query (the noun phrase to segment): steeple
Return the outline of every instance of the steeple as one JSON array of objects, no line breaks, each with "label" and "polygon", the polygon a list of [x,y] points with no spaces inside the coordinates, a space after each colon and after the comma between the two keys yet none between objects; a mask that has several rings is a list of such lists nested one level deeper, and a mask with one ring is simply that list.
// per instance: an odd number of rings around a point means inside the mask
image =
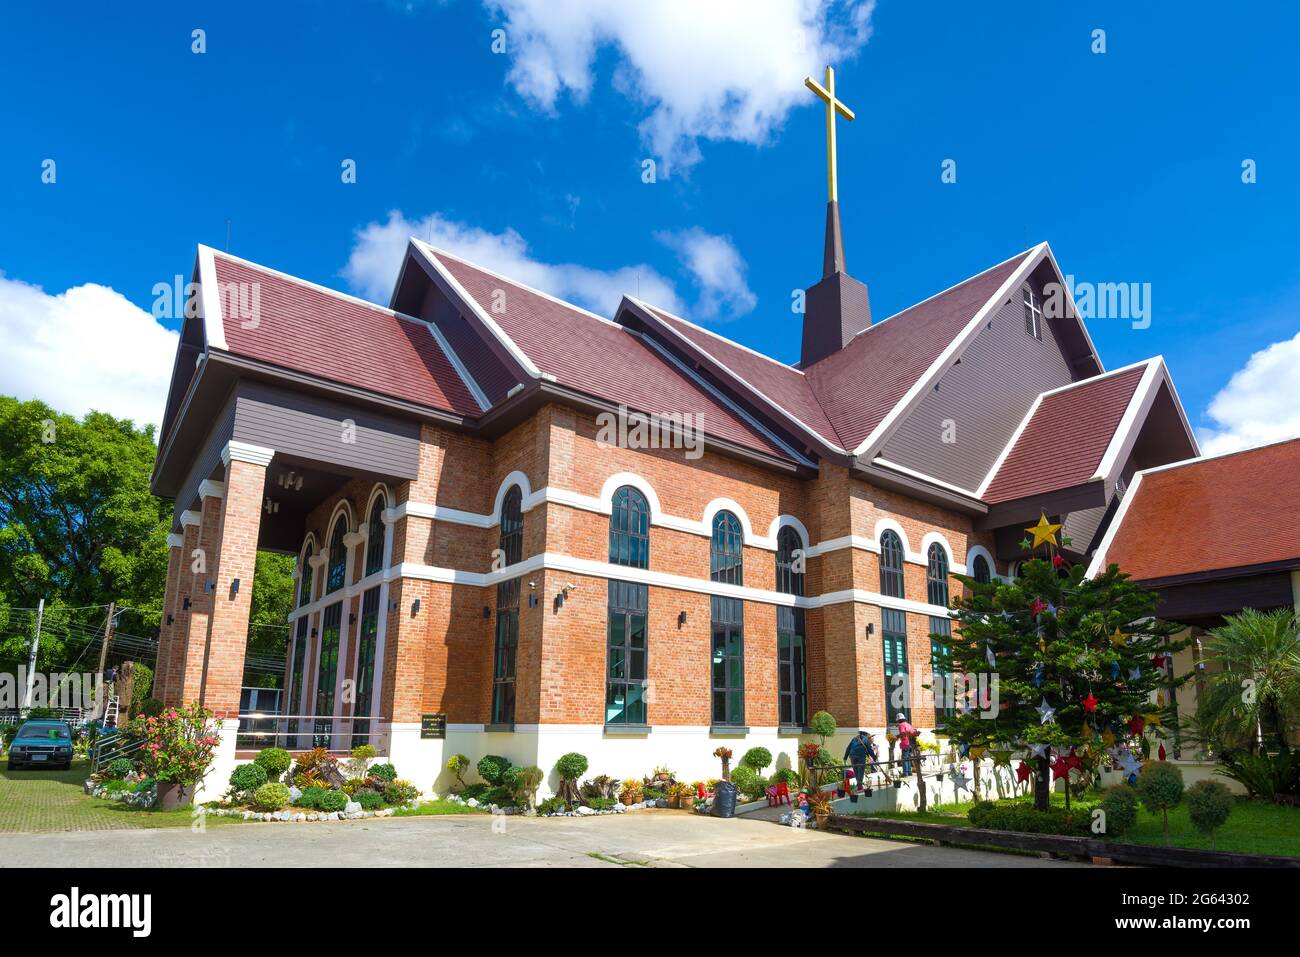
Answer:
[{"label": "steeple", "polygon": [[801,366],[806,367],[842,348],[858,333],[871,324],[868,287],[847,274],[839,209],[835,123],[837,113],[848,121],[854,120],[854,113],[835,96],[834,71],[827,65],[825,87],[808,76],[804,84],[826,103],[828,182],[828,195],[822,280],[806,290],[801,359]]}]

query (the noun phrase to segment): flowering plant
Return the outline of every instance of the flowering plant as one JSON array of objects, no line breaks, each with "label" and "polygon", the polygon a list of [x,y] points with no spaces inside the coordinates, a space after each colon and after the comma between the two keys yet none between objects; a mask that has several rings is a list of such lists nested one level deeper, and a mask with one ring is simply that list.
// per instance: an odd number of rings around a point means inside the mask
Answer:
[{"label": "flowering plant", "polygon": [[179,710],[172,706],[153,718],[142,714],[129,724],[128,733],[144,742],[139,753],[143,774],[158,781],[190,787],[202,780],[213,760],[213,752],[219,738],[211,726],[212,712],[195,703]]}]

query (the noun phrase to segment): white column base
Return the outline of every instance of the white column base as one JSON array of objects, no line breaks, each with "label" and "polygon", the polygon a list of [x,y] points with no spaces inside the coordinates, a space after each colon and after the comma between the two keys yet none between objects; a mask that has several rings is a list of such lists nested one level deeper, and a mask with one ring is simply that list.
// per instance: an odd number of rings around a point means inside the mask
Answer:
[{"label": "white column base", "polygon": [[235,759],[237,731],[240,723],[238,719],[226,719],[219,722],[219,741],[214,750],[214,758],[205,777],[198,785],[193,801],[195,805],[211,801],[221,800],[229,788],[229,777],[239,762]]}]

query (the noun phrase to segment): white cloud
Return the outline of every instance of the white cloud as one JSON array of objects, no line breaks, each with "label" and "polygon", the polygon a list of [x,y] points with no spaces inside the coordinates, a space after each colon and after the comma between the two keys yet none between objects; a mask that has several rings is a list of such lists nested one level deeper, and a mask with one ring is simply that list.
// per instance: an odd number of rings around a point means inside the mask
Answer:
[{"label": "white cloud", "polygon": [[1199,439],[1204,454],[1216,454],[1259,445],[1300,435],[1300,404],[1295,401],[1300,392],[1300,332],[1295,337],[1271,345],[1253,354],[1246,363],[1212,399],[1205,413],[1218,425],[1214,428],[1200,430]]},{"label": "white cloud", "polygon": [[747,284],[745,276],[746,264],[729,237],[710,234],[696,227],[675,232],[656,232],[656,238],[677,252],[684,266],[692,275],[701,293],[695,308],[695,317],[706,321],[720,318],[725,308],[725,318],[737,318],[753,310],[758,300]]},{"label": "white cloud", "polygon": [[400,268],[409,237],[413,236],[503,275],[611,318],[623,294],[632,294],[675,312],[683,308],[672,282],[647,265],[630,265],[605,272],[574,264],[550,264],[533,257],[524,238],[512,228],[497,234],[447,219],[435,213],[413,223],[398,211],[391,211],[386,223],[372,222],[357,231],[356,242],[342,274],[358,294],[386,304]]},{"label": "white cloud", "polygon": [[113,289],[97,284],[81,284],[54,296],[37,286],[0,275],[0,339],[5,345],[5,360],[0,365],[0,392],[25,400],[37,397],[59,411],[80,415],[92,409],[132,420],[138,425],[161,422],[177,346],[178,334],[160,325],[150,313],[142,310]]},{"label": "white cloud", "polygon": [[645,144],[669,165],[689,166],[700,159],[698,140],[731,140],[762,145],[795,106],[813,102],[802,81],[807,74],[819,75],[824,64],[839,64],[855,55],[869,40],[875,0],[708,0],[659,0],[649,3],[626,0],[484,0],[485,8],[502,19],[511,65],[507,79],[533,106],[553,112],[565,92],[577,103],[585,102],[598,80],[593,71],[601,48],[614,47],[621,57],[609,82],[647,114],[639,125]]}]

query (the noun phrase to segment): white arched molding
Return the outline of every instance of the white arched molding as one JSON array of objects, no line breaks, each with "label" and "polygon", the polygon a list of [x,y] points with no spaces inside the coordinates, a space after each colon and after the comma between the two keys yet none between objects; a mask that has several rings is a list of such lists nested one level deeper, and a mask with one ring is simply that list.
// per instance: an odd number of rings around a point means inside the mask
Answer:
[{"label": "white arched molding", "polygon": [[621,472],[610,476],[604,483],[599,496],[601,513],[608,515],[612,513],[612,498],[619,488],[626,486],[634,487],[645,497],[651,513],[650,524],[660,524],[663,513],[659,499],[655,490],[648,480],[638,474],[627,472]]},{"label": "white arched molding", "polygon": [[324,528],[325,543],[324,548],[328,550],[340,512],[344,513],[346,520],[346,533],[356,531],[356,523],[350,501],[346,498],[342,498],[335,506],[330,515],[329,519]]},{"label": "white arched molding", "polygon": [[527,476],[524,472],[516,470],[509,473],[501,483],[496,494],[492,515],[494,524],[499,523],[505,497],[511,487],[515,485],[519,485],[522,495],[522,510],[527,511],[537,503],[530,502],[532,495],[531,485]]},{"label": "white arched molding", "polygon": [[[321,553],[313,531],[309,531],[305,537],[296,559],[293,577],[295,581],[295,586],[293,606],[295,609],[309,605],[315,600],[315,571],[319,564],[312,565],[307,558],[309,547],[313,556],[317,556]],[[305,605],[299,602],[300,595],[301,575],[306,574],[311,577],[308,596]]]},{"label": "white arched molding", "polygon": [[759,547],[769,547],[769,543],[765,540],[759,539],[755,537],[750,519],[744,509],[735,501],[724,497],[713,499],[706,507],[703,514],[702,525],[705,533],[711,537],[714,519],[720,511],[729,511],[736,516],[741,525],[744,544]]},{"label": "white arched molding", "polygon": [[892,530],[899,536],[904,552],[905,560],[916,562],[915,554],[911,548],[907,534],[900,524],[892,518],[884,517],[876,522],[873,532],[874,551],[879,552],[881,538],[885,530]]},{"label": "white arched molding", "polygon": [[992,555],[984,545],[974,544],[968,546],[967,553],[966,574],[973,575],[976,556],[983,556],[988,563],[990,571],[991,578],[1000,578],[997,569],[997,565]]},{"label": "white arched molding", "polygon": [[768,531],[768,537],[775,547],[781,529],[788,526],[794,528],[801,538],[801,548],[807,550],[812,543],[807,528],[797,517],[787,514],[781,514],[776,517],[770,525]]},{"label": "white arched molding", "polygon": [[362,551],[362,573],[364,578],[365,559],[369,552],[370,518],[376,499],[382,497],[383,501],[383,509],[381,513],[381,525],[385,539],[381,561],[381,570],[387,568],[390,562],[392,531],[392,524],[388,518],[393,504],[393,497],[385,483],[379,482],[374,485],[368,497],[365,509],[357,528],[363,536]]},{"label": "white arched molding", "polygon": [[921,543],[920,556],[928,567],[930,546],[937,543],[946,553],[950,573],[966,574],[968,565],[957,562],[953,548],[943,534],[937,531],[930,531],[924,535]]}]

